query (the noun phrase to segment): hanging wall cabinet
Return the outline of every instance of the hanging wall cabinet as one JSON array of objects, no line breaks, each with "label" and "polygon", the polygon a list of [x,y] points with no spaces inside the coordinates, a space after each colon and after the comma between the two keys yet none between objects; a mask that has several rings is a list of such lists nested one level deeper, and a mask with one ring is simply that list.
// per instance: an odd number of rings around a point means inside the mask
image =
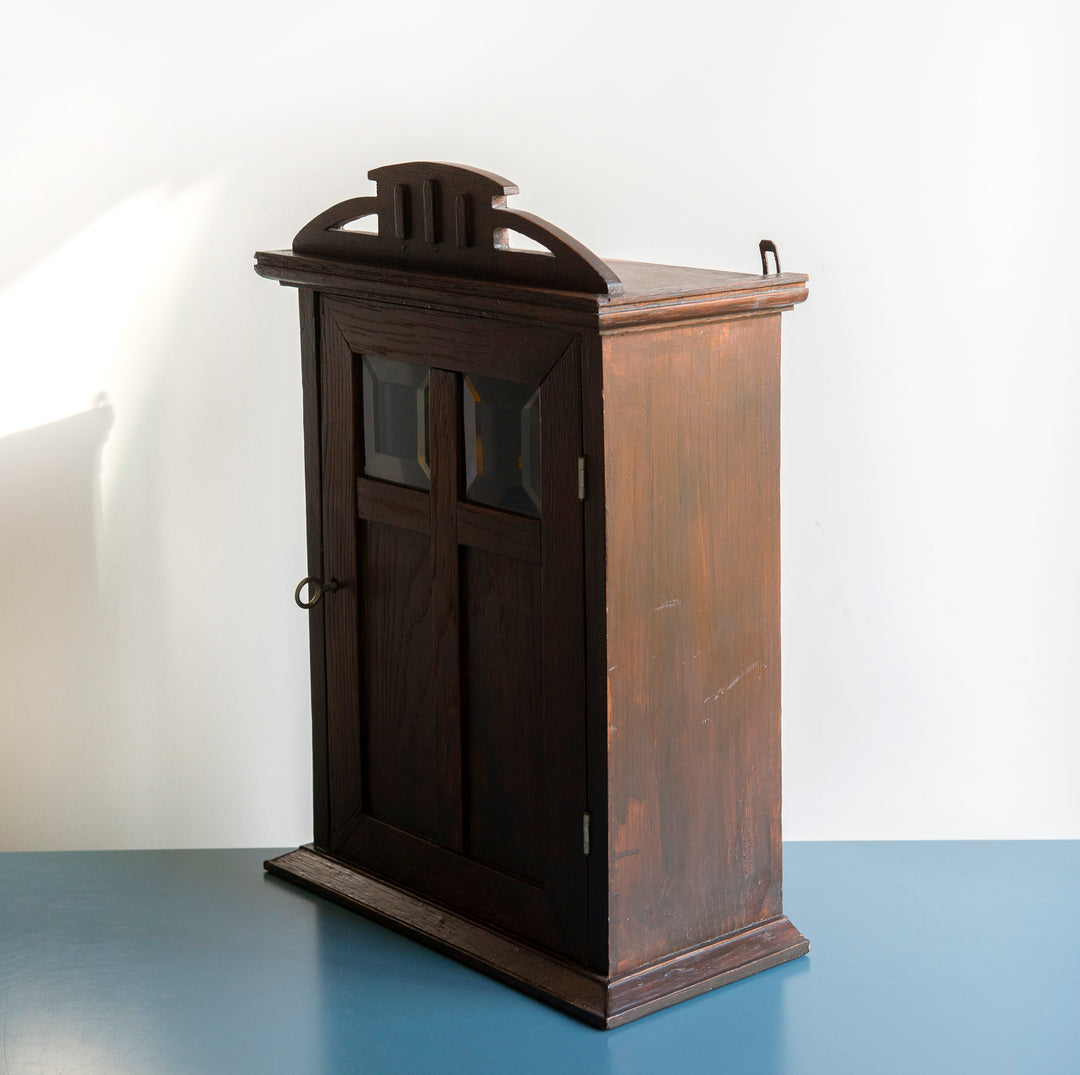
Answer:
[{"label": "hanging wall cabinet", "polygon": [[377,194],[337,204],[300,230],[290,250],[257,254],[257,272],[299,289],[307,480],[308,574],[295,595],[310,617],[314,762],[314,843],[267,863],[268,870],[344,904],[604,1028],[806,953],[808,944],[782,913],[780,807],[779,314],[807,297],[805,275],[735,273],[601,260],[559,229],[505,204],[517,188],[496,175],[454,165],[418,162],[376,169]]}]

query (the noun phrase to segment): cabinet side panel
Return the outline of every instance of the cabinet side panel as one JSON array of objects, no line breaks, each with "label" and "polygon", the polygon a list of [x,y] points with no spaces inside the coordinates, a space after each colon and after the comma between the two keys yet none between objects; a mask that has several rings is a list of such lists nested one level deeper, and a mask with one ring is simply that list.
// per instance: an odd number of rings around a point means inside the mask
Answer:
[{"label": "cabinet side panel", "polygon": [[781,913],[780,778],[779,314],[607,337],[604,354],[605,462],[607,555],[610,924],[611,968],[616,974]]}]

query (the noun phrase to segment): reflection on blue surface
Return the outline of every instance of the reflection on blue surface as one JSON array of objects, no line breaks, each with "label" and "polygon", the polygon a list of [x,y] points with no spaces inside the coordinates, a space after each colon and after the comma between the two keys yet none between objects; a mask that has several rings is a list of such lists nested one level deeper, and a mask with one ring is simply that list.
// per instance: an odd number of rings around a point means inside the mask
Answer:
[{"label": "reflection on blue surface", "polygon": [[[321,982],[328,993],[323,1008],[326,1072],[349,1071],[361,1047],[366,1071],[513,1072],[627,1072],[700,1071],[781,1072],[781,1031],[785,981],[805,970],[805,959],[724,988],[724,1005],[694,1000],[610,1032],[601,1032],[419,945],[303,892],[301,898],[317,902]],[[359,942],[364,959],[355,958]],[[674,1055],[677,1067],[667,1067]]]},{"label": "reflection on blue surface", "polygon": [[1080,948],[1074,922],[1080,888],[1080,842],[787,844],[785,910],[813,944],[811,955],[603,1034],[364,919],[261,872],[264,851],[0,854],[0,1071],[173,1072],[543,1072],[630,1075],[673,1072],[802,1073],[1075,1072],[1080,1048]]}]

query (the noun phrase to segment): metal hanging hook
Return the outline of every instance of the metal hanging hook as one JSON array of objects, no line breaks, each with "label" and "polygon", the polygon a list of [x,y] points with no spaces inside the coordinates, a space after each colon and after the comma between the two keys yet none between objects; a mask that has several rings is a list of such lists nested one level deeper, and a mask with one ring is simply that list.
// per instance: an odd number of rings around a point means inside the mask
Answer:
[{"label": "metal hanging hook", "polygon": [[780,261],[775,243],[769,239],[762,239],[759,243],[759,249],[762,267],[762,275],[768,275],[768,271],[767,253],[771,252],[773,256],[775,264],[775,274],[781,273]]}]

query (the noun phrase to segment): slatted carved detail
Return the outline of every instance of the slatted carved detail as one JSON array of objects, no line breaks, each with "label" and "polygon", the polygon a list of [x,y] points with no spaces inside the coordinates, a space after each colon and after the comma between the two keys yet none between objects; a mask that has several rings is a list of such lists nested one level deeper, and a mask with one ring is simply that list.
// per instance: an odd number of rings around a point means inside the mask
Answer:
[{"label": "slatted carved detail", "polygon": [[[303,227],[293,240],[294,253],[482,279],[540,286],[566,291],[613,295],[623,292],[619,278],[608,265],[571,236],[533,214],[506,208],[507,197],[519,191],[510,181],[489,172],[446,163],[414,162],[373,169],[367,175],[377,183],[377,195],[346,200],[324,211]],[[513,249],[509,238],[514,231],[534,241],[548,252]],[[346,225],[374,216],[370,231],[347,230]]]}]

